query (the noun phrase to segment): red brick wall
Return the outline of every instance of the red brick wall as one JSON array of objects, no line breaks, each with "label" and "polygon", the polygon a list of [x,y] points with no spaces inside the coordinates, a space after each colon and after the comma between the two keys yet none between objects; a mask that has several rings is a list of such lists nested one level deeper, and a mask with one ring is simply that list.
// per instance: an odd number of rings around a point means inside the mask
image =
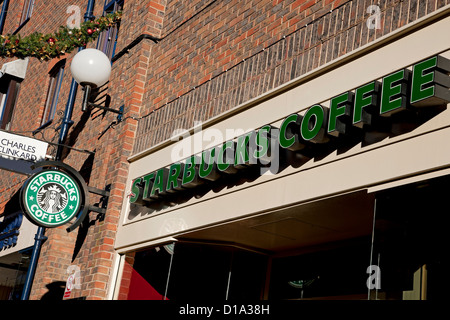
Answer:
[{"label": "red brick wall", "polygon": [[[67,269],[71,264],[80,267],[82,288],[73,292],[71,298],[84,296],[90,299],[104,299],[113,261],[115,232],[117,226],[126,175],[126,158],[132,147],[128,131],[130,119],[122,123],[117,128],[111,128],[100,139],[100,134],[116,119],[116,115],[96,112],[81,114],[81,101],[82,91],[79,87],[72,117],[73,123],[65,143],[75,149],[65,149],[62,160],[81,172],[89,186],[105,189],[106,185],[111,185],[112,192],[108,206],[109,212],[103,219],[99,219],[98,214],[92,211],[82,227],[70,233],[65,232],[66,226],[46,230],[45,234],[48,238],[42,247],[30,298],[39,300],[51,291],[50,287],[60,281],[65,282],[68,276]],[[39,127],[44,107],[48,83],[48,71],[54,61],[44,62],[31,57],[26,76],[22,83],[16,107],[11,131],[31,135],[30,131]],[[71,13],[66,13],[68,5],[79,5],[81,13],[81,22],[86,9],[87,1],[54,2],[36,1],[32,16],[29,22],[22,27],[19,33],[23,36],[35,31],[46,33],[54,32],[61,25],[65,25]],[[55,129],[60,125],[68,97],[71,82],[70,65],[74,53],[68,56],[58,102],[57,114],[51,127],[34,137],[57,143],[59,133]],[[0,209],[10,202],[11,196],[21,187],[26,176],[7,172],[2,170],[0,174]],[[18,27],[15,23],[15,12],[21,11],[22,5],[11,1],[3,34],[12,33]],[[130,99],[124,99],[135,89],[127,83],[126,90],[119,90],[114,95],[110,87],[106,92],[113,97],[111,107],[117,107]],[[103,1],[96,1],[94,15],[101,15],[103,8]],[[99,196],[91,196],[91,205],[99,201]],[[49,153],[54,156],[57,148],[50,146]],[[111,85],[120,88],[121,84],[112,80]],[[87,150],[96,153],[92,155],[77,150]],[[115,68],[113,74],[114,80],[118,78]],[[125,62],[123,68],[118,74],[127,69]],[[2,63],[15,59],[3,59]]]},{"label": "red brick wall", "polygon": [[204,121],[317,68],[361,47],[446,5],[448,1],[435,1],[397,0],[376,2],[380,7],[381,29],[369,29],[366,24],[371,13],[366,10],[374,2],[369,0],[333,1],[328,0],[318,1],[237,1],[230,0],[213,2],[204,10],[194,15],[179,28],[174,30],[155,46],[152,53],[152,61],[148,76],[144,107],[141,112],[134,152],[139,152],[170,137],[175,128],[192,128],[194,121]]},{"label": "red brick wall", "polygon": [[211,4],[215,2],[215,0],[200,0],[190,1],[168,0],[167,3],[167,7],[165,11],[163,27],[163,36],[167,35],[175,29],[203,10],[207,10],[207,7]]}]

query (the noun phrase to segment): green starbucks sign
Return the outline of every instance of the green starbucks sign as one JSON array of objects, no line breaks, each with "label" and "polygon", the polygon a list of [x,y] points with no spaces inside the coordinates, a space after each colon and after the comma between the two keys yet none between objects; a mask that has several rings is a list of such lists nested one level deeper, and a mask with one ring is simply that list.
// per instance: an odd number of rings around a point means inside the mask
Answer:
[{"label": "green starbucks sign", "polygon": [[48,169],[35,174],[24,184],[22,191],[22,206],[25,213],[36,225],[47,227],[56,227],[67,223],[78,214],[82,205],[82,190],[74,178],[70,175],[60,170],[52,169]]},{"label": "green starbucks sign", "polygon": [[[342,141],[359,138],[369,131],[390,132],[385,127],[394,118],[401,118],[402,114],[417,114],[422,110],[439,106],[446,106],[450,101],[450,60],[440,56],[433,56],[408,68],[403,68],[380,79],[375,80],[331,98],[328,102],[329,107],[317,103],[311,106],[302,114],[295,113],[287,116],[282,121],[279,129],[269,124],[190,157],[184,160],[159,169],[134,179],[131,186],[130,204],[153,207],[156,202],[176,203],[179,195],[200,186],[205,190],[223,175],[226,184],[230,177],[251,168],[254,165],[267,166],[272,160],[272,149],[286,149],[309,158],[313,158],[318,149],[326,147],[333,148]],[[294,156],[283,160],[293,162]]]}]

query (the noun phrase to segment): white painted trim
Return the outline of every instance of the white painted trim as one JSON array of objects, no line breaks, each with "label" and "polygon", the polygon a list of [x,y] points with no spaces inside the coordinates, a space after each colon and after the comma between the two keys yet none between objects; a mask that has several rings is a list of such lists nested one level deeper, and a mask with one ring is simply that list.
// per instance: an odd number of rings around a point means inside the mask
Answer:
[{"label": "white painted trim", "polygon": [[28,66],[29,57],[24,59],[19,59],[3,64],[3,65],[0,71],[2,74],[3,77],[5,73],[19,78],[24,79],[26,75],[26,71]]},{"label": "white painted trim", "polygon": [[109,280],[108,291],[107,296],[107,300],[117,300],[117,299],[119,292],[123,271],[123,266],[125,257],[124,255],[120,255],[116,252],[114,255],[113,266],[111,272],[111,276]]}]

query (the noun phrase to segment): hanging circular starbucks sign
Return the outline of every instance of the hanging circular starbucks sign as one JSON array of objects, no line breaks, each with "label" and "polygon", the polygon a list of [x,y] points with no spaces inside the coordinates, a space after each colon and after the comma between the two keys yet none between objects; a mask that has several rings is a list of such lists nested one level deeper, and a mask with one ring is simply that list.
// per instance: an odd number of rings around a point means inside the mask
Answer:
[{"label": "hanging circular starbucks sign", "polygon": [[45,170],[33,175],[24,185],[22,191],[22,206],[25,213],[32,221],[38,225],[46,227],[56,227],[64,224],[70,221],[79,212],[82,202],[82,191],[79,185],[71,175],[59,170],[49,169],[51,170]]}]

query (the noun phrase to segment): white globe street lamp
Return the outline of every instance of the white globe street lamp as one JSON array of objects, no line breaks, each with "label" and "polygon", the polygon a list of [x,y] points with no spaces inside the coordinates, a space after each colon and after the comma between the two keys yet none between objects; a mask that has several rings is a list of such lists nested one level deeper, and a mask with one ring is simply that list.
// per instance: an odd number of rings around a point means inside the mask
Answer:
[{"label": "white globe street lamp", "polygon": [[90,85],[95,88],[101,86],[107,82],[111,73],[111,63],[108,57],[100,50],[90,48],[82,50],[75,55],[72,61],[71,67],[70,67],[73,78],[81,85]]},{"label": "white globe street lamp", "polygon": [[82,112],[87,110],[89,96],[92,88],[96,88],[105,84],[109,79],[111,72],[111,63],[108,57],[100,50],[90,48],[82,50],[75,55],[72,61],[70,68],[73,77],[77,83],[84,87],[85,91],[82,108]]}]

